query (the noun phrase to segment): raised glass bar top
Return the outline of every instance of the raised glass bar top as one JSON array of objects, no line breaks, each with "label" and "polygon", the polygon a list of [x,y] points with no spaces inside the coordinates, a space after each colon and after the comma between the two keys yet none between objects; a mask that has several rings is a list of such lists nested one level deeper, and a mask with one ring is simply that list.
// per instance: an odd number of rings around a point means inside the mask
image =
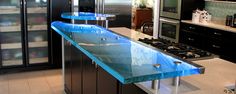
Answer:
[{"label": "raised glass bar top", "polygon": [[65,23],[58,21],[51,23],[51,27],[64,38],[70,42],[95,62],[106,71],[122,83],[124,84],[148,81],[160,79],[180,77],[181,76],[186,76],[196,74],[204,74],[205,68],[199,65],[193,63],[174,56],[170,54],[161,51],[161,50],[154,48],[150,46],[134,40],[128,38],[96,25],[78,24],[73,24]]},{"label": "raised glass bar top", "polygon": [[87,12],[65,12],[67,13],[62,13],[61,16],[63,18],[68,19],[83,20],[115,20],[115,17],[117,16],[110,14],[102,14]]}]

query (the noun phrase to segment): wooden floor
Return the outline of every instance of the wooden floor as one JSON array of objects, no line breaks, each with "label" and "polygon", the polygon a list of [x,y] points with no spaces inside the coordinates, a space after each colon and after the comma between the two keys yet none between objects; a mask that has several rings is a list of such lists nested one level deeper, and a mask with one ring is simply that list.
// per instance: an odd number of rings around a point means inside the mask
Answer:
[{"label": "wooden floor", "polygon": [[63,94],[62,79],[61,70],[57,69],[59,70],[48,70],[29,72],[25,72],[12,74],[0,75],[0,94]]}]

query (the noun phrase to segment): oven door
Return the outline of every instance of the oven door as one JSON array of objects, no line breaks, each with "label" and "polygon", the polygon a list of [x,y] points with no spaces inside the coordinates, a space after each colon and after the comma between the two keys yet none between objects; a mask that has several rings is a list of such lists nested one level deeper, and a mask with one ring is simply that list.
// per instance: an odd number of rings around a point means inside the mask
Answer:
[{"label": "oven door", "polygon": [[179,35],[180,21],[176,20],[168,19],[164,18],[160,18],[160,25],[159,36],[160,38],[170,40],[170,41],[178,43],[179,41]]},{"label": "oven door", "polygon": [[183,0],[161,0],[161,5],[160,16],[165,17],[176,19],[180,19],[181,7],[181,1]]}]

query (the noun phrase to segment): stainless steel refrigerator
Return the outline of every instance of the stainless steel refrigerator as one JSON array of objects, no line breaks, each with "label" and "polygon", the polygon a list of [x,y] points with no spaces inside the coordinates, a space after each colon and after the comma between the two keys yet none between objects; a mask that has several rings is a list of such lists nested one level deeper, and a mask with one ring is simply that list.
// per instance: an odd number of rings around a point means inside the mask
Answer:
[{"label": "stainless steel refrigerator", "polygon": [[131,26],[131,22],[132,0],[79,0],[78,4],[79,8],[79,12],[88,12],[99,13],[112,14],[116,15],[116,20],[112,21],[109,21],[109,27],[126,27],[130,28]]}]

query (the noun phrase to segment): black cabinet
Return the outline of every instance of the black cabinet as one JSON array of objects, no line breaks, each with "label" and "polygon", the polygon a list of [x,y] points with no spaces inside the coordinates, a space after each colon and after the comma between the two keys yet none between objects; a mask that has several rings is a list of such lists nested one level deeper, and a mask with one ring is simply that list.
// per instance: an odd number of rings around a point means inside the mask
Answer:
[{"label": "black cabinet", "polygon": [[120,92],[119,90],[120,94],[147,94],[147,93],[138,87],[134,84],[129,84],[123,85],[125,84],[120,84],[120,88],[119,86],[120,90],[119,88]]},{"label": "black cabinet", "polygon": [[72,46],[71,47],[71,68],[72,72],[71,75],[72,79],[71,83],[72,82],[71,84],[72,90],[71,89],[72,94],[82,94],[82,52],[77,49],[76,47]]},{"label": "black cabinet", "polygon": [[[187,20],[192,18],[192,14],[193,10],[200,9],[200,10],[204,9],[205,5],[205,0],[180,0],[182,1],[181,14],[181,20]],[[174,1],[169,1],[172,2]],[[177,2],[176,0],[175,2]]]},{"label": "black cabinet", "polygon": [[218,55],[223,58],[234,62],[236,61],[234,57],[236,54],[235,52],[234,54],[234,50],[236,47],[236,43],[235,41],[236,33],[233,33],[233,32],[216,29],[200,26],[185,23],[181,23],[180,36],[180,42],[183,43],[202,49],[206,50],[210,52]]},{"label": "black cabinet", "polygon": [[96,94],[97,88],[97,72],[95,63],[89,58],[85,55],[83,53],[82,58],[83,67],[82,78],[83,76],[82,81],[83,89],[83,93],[80,94]]},{"label": "black cabinet", "polygon": [[98,67],[97,78],[97,94],[147,94],[147,93],[138,87],[134,84],[123,84],[118,81],[112,76],[100,67]]},{"label": "black cabinet", "polygon": [[65,90],[67,94],[148,94],[134,84],[122,84],[115,78],[103,69],[101,67],[97,66],[95,62],[94,62],[77,48],[73,46],[67,41],[65,39],[64,52],[65,62],[64,66],[65,68],[64,73],[65,73],[64,77],[65,85]]},{"label": "black cabinet", "polygon": [[97,87],[97,94],[118,94],[118,89],[117,91],[118,87],[118,83],[119,83],[114,77],[109,74],[104,70],[100,67],[98,67],[98,71],[97,84],[98,82]]},{"label": "black cabinet", "polygon": [[65,75],[64,80],[65,85],[64,83],[65,91],[68,93],[66,94],[71,94],[71,89],[72,91],[71,84],[72,83],[71,80],[72,80],[71,73],[72,73],[71,68],[71,56],[70,58],[71,52],[71,48],[70,50],[71,45],[68,41],[64,40],[65,41],[64,46],[64,53],[65,51],[64,56],[64,62],[65,60],[64,65],[64,71],[65,74],[64,77]]},{"label": "black cabinet", "polygon": [[201,27],[193,25],[187,24],[181,24],[180,37],[180,43],[184,43],[198,48],[203,49],[204,49],[205,44],[204,46],[205,42],[206,44],[205,39],[206,39],[204,35],[204,34],[201,33],[203,30]]},{"label": "black cabinet", "polygon": [[[50,5],[50,15],[48,15],[48,17],[50,21],[50,23],[47,24],[51,24],[51,22],[55,21],[62,21],[69,22],[71,21],[67,19],[63,19],[60,15],[65,12],[70,12],[71,10],[71,0],[59,0],[61,1],[55,0],[48,0]],[[59,50],[57,49],[62,49],[61,46],[62,45],[61,42],[62,38],[61,37],[57,32],[50,28],[52,27],[50,25],[49,27],[51,30],[50,34],[51,34],[50,41],[49,39],[51,46],[51,52],[50,50],[51,56],[51,60],[55,67],[61,68],[62,62],[62,52]]]}]

